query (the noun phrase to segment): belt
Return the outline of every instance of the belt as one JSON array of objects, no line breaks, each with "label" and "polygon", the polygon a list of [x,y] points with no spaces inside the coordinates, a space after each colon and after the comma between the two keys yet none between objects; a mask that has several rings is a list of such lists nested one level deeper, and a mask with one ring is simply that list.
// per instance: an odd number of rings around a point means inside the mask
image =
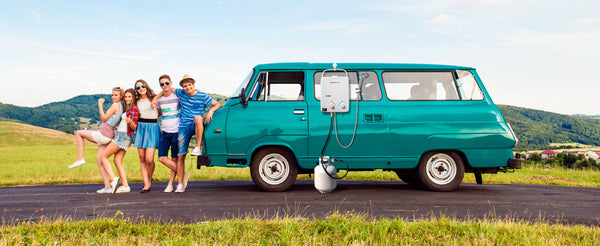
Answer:
[{"label": "belt", "polygon": [[139,121],[138,122],[154,123],[157,123],[157,119],[145,119],[141,118],[137,120]]}]

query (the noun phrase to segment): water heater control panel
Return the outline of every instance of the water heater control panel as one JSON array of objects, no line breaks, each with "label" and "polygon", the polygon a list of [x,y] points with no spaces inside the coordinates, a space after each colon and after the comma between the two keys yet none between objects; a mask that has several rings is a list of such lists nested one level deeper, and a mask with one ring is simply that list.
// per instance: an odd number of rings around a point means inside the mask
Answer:
[{"label": "water heater control panel", "polygon": [[350,92],[349,79],[347,76],[343,77],[339,76],[335,76],[326,77],[324,72],[323,75],[324,75],[321,79],[321,108],[322,112],[326,113],[335,112],[349,112],[349,98]]}]

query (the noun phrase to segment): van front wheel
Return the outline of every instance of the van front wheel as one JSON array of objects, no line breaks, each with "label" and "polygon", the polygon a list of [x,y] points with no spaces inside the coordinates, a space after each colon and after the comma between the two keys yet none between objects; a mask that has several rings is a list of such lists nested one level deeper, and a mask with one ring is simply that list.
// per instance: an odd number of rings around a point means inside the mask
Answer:
[{"label": "van front wheel", "polygon": [[251,161],[250,170],[253,181],[259,188],[265,191],[283,191],[287,190],[292,186],[296,179],[298,170],[296,161],[291,153],[284,149],[272,147],[270,148],[266,148],[258,151]]},{"label": "van front wheel", "polygon": [[464,174],[464,166],[461,157],[454,152],[429,152],[422,156],[418,166],[418,175],[423,185],[428,189],[434,191],[451,191],[458,187],[462,181]]}]

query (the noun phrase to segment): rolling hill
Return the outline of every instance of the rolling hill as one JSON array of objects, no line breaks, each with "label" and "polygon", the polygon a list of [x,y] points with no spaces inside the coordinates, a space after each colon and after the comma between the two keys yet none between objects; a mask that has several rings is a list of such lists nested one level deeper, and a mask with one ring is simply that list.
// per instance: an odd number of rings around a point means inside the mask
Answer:
[{"label": "rolling hill", "polygon": [[541,149],[548,148],[551,143],[577,143],[589,145],[600,146],[600,119],[586,117],[565,115],[549,112],[525,108],[506,105],[498,105],[505,119],[512,127],[520,141],[516,149],[522,150]]},{"label": "rolling hill", "polygon": [[[512,127],[520,141],[515,150],[528,150],[549,148],[551,143],[576,143],[588,145],[600,146],[600,119],[588,117],[565,115],[549,112],[506,105],[498,105],[505,119]],[[77,129],[86,128],[95,128],[100,120],[97,110],[97,99],[103,97],[109,102],[110,95],[102,94],[95,95],[81,95],[65,101],[52,103],[33,108],[23,107],[0,103],[0,120],[8,120],[56,130],[61,132],[72,133]],[[214,98],[222,103],[226,100],[225,96],[214,94],[209,94]],[[105,108],[111,104],[105,103]]]},{"label": "rolling hill", "polygon": [[73,135],[59,131],[20,123],[12,122],[0,121],[0,147],[19,146],[29,146],[42,145],[47,146],[71,144],[75,144],[75,139]]}]

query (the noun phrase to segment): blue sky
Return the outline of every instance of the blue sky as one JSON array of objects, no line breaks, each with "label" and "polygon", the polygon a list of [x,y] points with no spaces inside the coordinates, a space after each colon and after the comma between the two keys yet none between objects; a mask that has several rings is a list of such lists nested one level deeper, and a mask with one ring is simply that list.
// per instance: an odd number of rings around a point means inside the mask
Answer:
[{"label": "blue sky", "polygon": [[4,88],[0,102],[24,106],[35,106],[68,99],[81,94],[109,93],[113,86],[132,87],[136,79],[145,79],[158,90],[158,76],[168,74],[177,82],[186,73],[197,79],[197,89],[229,96],[255,64],[276,62],[375,62],[448,64],[476,67],[495,103],[519,106],[566,114],[600,114],[600,81],[596,75],[600,69],[600,1],[560,0],[537,1],[469,0],[441,1],[404,1],[400,0],[351,1],[345,0],[297,1],[33,1],[0,1],[0,74]]}]

